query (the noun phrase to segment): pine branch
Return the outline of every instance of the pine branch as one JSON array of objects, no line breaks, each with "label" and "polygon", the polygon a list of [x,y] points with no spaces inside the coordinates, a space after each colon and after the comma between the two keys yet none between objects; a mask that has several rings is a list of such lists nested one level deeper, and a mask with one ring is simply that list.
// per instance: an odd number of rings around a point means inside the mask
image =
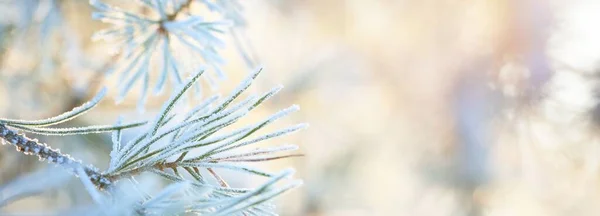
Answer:
[{"label": "pine branch", "polygon": [[[231,2],[219,1],[215,2],[205,1],[183,0],[179,1],[145,0],[140,1],[144,7],[154,12],[150,14],[143,14],[132,12],[104,3],[99,0],[91,0],[90,4],[96,9],[92,16],[96,20],[112,24],[110,28],[96,32],[92,38],[104,40],[115,44],[120,57],[116,65],[121,77],[119,101],[123,99],[137,83],[141,83],[141,96],[138,103],[138,108],[143,109],[146,100],[150,85],[154,85],[154,93],[159,95],[166,84],[166,80],[170,78],[175,85],[182,84],[181,73],[190,69],[207,68],[211,71],[202,77],[215,89],[218,81],[227,78],[221,67],[226,63],[219,51],[227,46],[221,36],[230,33],[233,26],[242,23],[243,18],[240,14],[240,6]],[[195,3],[202,4],[220,16],[215,18],[208,18],[202,15],[184,12],[189,10]],[[238,48],[245,60],[251,65],[248,55],[241,48]],[[156,71],[159,78],[151,83],[149,75]],[[154,71],[150,68],[150,63],[155,63],[158,70]],[[242,46],[235,34],[230,35],[236,39],[236,45]],[[200,88],[195,88],[198,93]]]},{"label": "pine branch", "polygon": [[[255,70],[230,94],[222,98],[216,96],[208,98],[182,116],[175,109],[190,88],[199,91],[198,80],[201,76],[212,85],[225,76],[221,69],[225,62],[218,51],[226,46],[220,35],[233,32],[233,27],[244,23],[240,4],[234,1],[166,0],[136,0],[147,9],[143,13],[131,12],[103,3],[99,0],[90,0],[90,4],[96,8],[92,18],[114,25],[108,29],[96,33],[93,37],[116,42],[118,50],[113,57],[115,69],[120,70],[119,98],[123,99],[136,83],[141,82],[142,95],[139,99],[138,108],[143,108],[151,84],[156,94],[162,92],[168,79],[178,87],[159,113],[153,120],[136,122],[123,122],[120,117],[114,125],[94,125],[70,128],[50,127],[75,119],[95,107],[105,94],[105,89],[88,102],[60,115],[42,120],[0,119],[0,140],[26,155],[32,155],[68,170],[79,178],[94,202],[90,208],[86,208],[86,214],[120,215],[157,215],[198,214],[221,215],[275,215],[272,205],[264,204],[270,199],[301,184],[298,180],[276,187],[283,179],[291,177],[293,170],[271,173],[247,165],[257,162],[261,162],[301,156],[289,152],[299,149],[294,145],[285,145],[269,148],[246,149],[262,141],[290,134],[306,127],[306,124],[298,124],[270,132],[264,132],[266,126],[298,110],[299,106],[293,105],[257,122],[230,130],[237,122],[282,89],[279,85],[264,93],[242,96],[262,70]],[[29,138],[20,132],[57,136],[113,132],[109,169],[103,172],[35,139]],[[268,177],[265,183],[255,188],[234,188],[219,173],[222,169]],[[145,172],[152,173],[174,182],[154,196],[137,188],[139,184],[133,177]],[[126,142],[122,139],[122,133],[126,129],[147,125],[145,129],[137,131],[138,136]],[[209,18],[195,14],[190,9],[194,3],[201,4],[213,12]],[[0,198],[0,206],[14,200],[35,193],[23,193]],[[159,74],[155,84],[149,83],[154,67]],[[187,80],[182,79],[182,73],[189,71],[198,71]],[[241,46],[240,35],[233,35],[237,46]],[[214,69],[215,74],[205,73],[200,68]],[[204,175],[211,175],[217,181],[207,181]],[[105,65],[102,70],[112,68],[112,62]],[[244,52],[245,61],[250,65],[250,60]],[[140,193],[131,193],[133,187]]]},{"label": "pine branch", "polygon": [[174,12],[168,15],[167,16],[167,20],[171,21],[175,20],[176,17],[182,12],[189,9],[193,0],[187,0],[187,1],[177,8]]},{"label": "pine branch", "polygon": [[77,175],[76,169],[81,167],[85,173],[89,176],[89,180],[97,187],[103,189],[110,187],[115,182],[108,178],[95,167],[90,165],[85,165],[79,160],[77,160],[67,154],[61,153],[59,149],[54,149],[45,143],[41,143],[36,139],[29,138],[13,129],[18,129],[29,132],[47,135],[60,135],[58,136],[81,134],[104,133],[114,131],[120,131],[129,128],[138,127],[147,123],[145,122],[139,122],[119,124],[114,126],[107,125],[67,128],[47,128],[47,127],[63,123],[74,119],[86,113],[98,105],[106,93],[106,89],[103,88],[89,101],[69,111],[56,116],[41,120],[20,120],[0,118],[0,138],[3,142],[15,146],[18,151],[28,155],[38,156],[40,160],[44,160],[66,169]]},{"label": "pine branch", "polygon": [[[96,189],[109,189],[114,192],[114,185],[124,179],[129,179],[144,172],[151,172],[174,182],[189,182],[181,175],[180,170],[185,170],[193,177],[191,185],[198,190],[212,190],[209,196],[221,200],[211,205],[223,207],[208,212],[228,215],[234,211],[249,215],[257,212],[268,211],[258,206],[265,201],[298,185],[294,183],[281,188],[272,188],[273,184],[284,176],[292,175],[290,171],[280,174],[271,173],[245,165],[245,163],[268,161],[301,156],[301,154],[277,154],[299,149],[294,145],[285,145],[269,148],[259,148],[248,151],[239,149],[263,141],[292,133],[307,127],[307,124],[298,124],[251,138],[268,125],[298,110],[298,106],[294,105],[275,113],[261,121],[225,133],[219,132],[233,124],[283,89],[280,85],[259,96],[253,94],[243,99],[239,99],[244,91],[248,89],[262,70],[258,68],[244,80],[226,97],[218,101],[216,96],[209,98],[185,114],[183,118],[176,118],[175,109],[185,93],[197,82],[203,71],[198,72],[187,80],[164,104],[162,109],[150,123],[146,130],[138,132],[139,136],[124,144],[121,138],[122,130],[145,125],[146,122],[123,123],[119,117],[115,125],[82,127],[76,128],[47,128],[73,119],[94,108],[105,94],[103,90],[90,101],[63,114],[43,120],[24,120],[0,119],[0,138],[27,155],[33,155],[67,169],[78,176],[98,205],[102,206],[113,201],[106,201],[102,193],[98,193]],[[50,135],[65,135],[99,133],[112,131],[113,148],[110,154],[111,158],[109,169],[102,173],[92,166],[84,166],[81,161],[75,160],[70,156],[18,133],[14,129],[21,129],[25,131]],[[231,188],[225,179],[218,174],[218,168],[271,178],[263,187],[257,189]],[[205,181],[199,169],[206,169],[219,183],[214,185]],[[201,154],[191,152],[207,146]],[[161,141],[167,142],[162,145],[156,145]]]},{"label": "pine branch", "polygon": [[59,149],[54,149],[49,146],[34,139],[31,139],[8,128],[4,124],[0,123],[0,137],[3,141],[3,145],[7,143],[16,147],[17,151],[21,152],[27,155],[38,156],[41,161],[46,160],[50,163],[60,166],[76,174],[76,167],[82,167],[85,172],[89,177],[91,182],[100,188],[108,188],[112,183],[112,181],[99,172],[98,169],[90,165],[84,165],[80,160],[76,160],[67,154],[61,153]]}]

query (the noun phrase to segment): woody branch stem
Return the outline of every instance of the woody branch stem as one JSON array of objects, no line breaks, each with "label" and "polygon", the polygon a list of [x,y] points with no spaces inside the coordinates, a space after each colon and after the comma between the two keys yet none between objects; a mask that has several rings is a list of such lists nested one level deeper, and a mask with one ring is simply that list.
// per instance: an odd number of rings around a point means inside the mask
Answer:
[{"label": "woody branch stem", "polygon": [[0,139],[4,140],[3,144],[7,143],[16,147],[17,151],[24,153],[26,155],[38,156],[40,160],[46,160],[50,163],[55,164],[75,173],[75,168],[82,167],[93,183],[100,188],[108,188],[113,182],[108,178],[107,178],[94,167],[90,165],[84,165],[80,160],[76,160],[72,157],[70,155],[61,153],[59,149],[53,149],[45,143],[41,143],[35,139],[31,139],[10,129],[4,124],[0,123]]}]

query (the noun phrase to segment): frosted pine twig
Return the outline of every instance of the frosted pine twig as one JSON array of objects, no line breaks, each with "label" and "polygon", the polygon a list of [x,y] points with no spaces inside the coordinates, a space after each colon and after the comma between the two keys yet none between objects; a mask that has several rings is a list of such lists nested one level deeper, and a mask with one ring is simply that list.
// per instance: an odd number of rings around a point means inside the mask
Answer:
[{"label": "frosted pine twig", "polygon": [[[220,68],[226,63],[219,53],[226,45],[221,37],[226,34],[232,34],[236,46],[248,65],[253,65],[252,61],[245,53],[248,49],[242,47],[243,36],[235,32],[234,27],[244,25],[241,4],[236,0],[211,1],[203,0],[135,0],[130,6],[137,4],[144,10],[128,10],[103,3],[99,0],[91,0],[90,4],[95,8],[92,18],[112,25],[107,29],[96,33],[93,38],[112,42],[117,46],[113,55],[114,64],[110,63],[102,67],[108,70],[116,69],[121,77],[118,99],[123,99],[137,83],[142,87],[137,108],[143,108],[151,87],[155,94],[160,94],[170,80],[175,89],[170,98],[155,117],[142,121],[129,122],[119,118],[114,125],[96,125],[76,127],[58,126],[82,115],[96,106],[106,93],[104,89],[88,102],[68,112],[42,120],[0,119],[0,138],[6,146],[12,146],[25,155],[31,155],[68,170],[78,177],[93,201],[93,205],[83,208],[86,215],[187,215],[191,214],[214,215],[275,215],[274,206],[267,203],[270,199],[300,185],[301,181],[285,181],[295,173],[291,168],[277,173],[253,167],[254,163],[303,156],[292,152],[298,149],[297,145],[285,144],[273,147],[255,147],[258,143],[293,133],[307,127],[307,124],[295,124],[271,131],[266,127],[300,110],[298,105],[292,105],[261,120],[241,125],[244,118],[280,91],[283,87],[277,86],[261,94],[245,94],[262,70],[254,70],[230,93],[222,97],[218,96],[208,97],[190,110],[177,109],[182,99],[191,90],[200,91],[199,82],[200,78],[214,88],[218,80],[226,77]],[[112,132],[112,147],[108,169],[102,171],[31,137],[36,135],[59,136],[104,133]],[[265,177],[264,183],[254,188],[241,188],[229,183],[227,177],[219,174],[223,170]],[[173,182],[155,194],[144,190],[143,184],[134,179],[141,173],[151,173]],[[34,193],[41,192],[38,188],[4,196],[0,188],[0,206]],[[123,135],[124,131],[136,127],[136,137],[125,140]],[[196,14],[196,6],[203,6],[210,11],[210,15]],[[34,176],[10,185],[30,185]],[[64,214],[81,215],[76,211]],[[181,77],[191,75],[187,80]]]},{"label": "frosted pine twig", "polygon": [[0,139],[2,139],[4,144],[14,145],[18,151],[28,155],[38,156],[40,160],[46,160],[51,163],[61,166],[73,172],[76,167],[82,167],[89,177],[90,175],[90,181],[100,188],[104,188],[110,185],[112,182],[102,174],[94,166],[81,164],[82,162],[71,157],[70,155],[62,153],[59,149],[54,149],[45,143],[41,143],[36,139],[32,139],[10,128],[14,128],[33,133],[47,135],[70,135],[81,134],[100,133],[128,128],[137,127],[146,123],[144,122],[139,122],[124,124],[116,126],[106,125],[72,128],[46,128],[46,127],[66,122],[79,116],[94,108],[104,96],[107,90],[102,89],[92,100],[70,111],[54,117],[42,120],[17,120],[0,118]]},{"label": "frosted pine twig", "polygon": [[90,165],[83,165],[81,161],[76,160],[69,155],[62,153],[57,149],[53,149],[46,144],[41,143],[36,140],[28,138],[24,135],[10,129],[6,127],[6,125],[0,123],[0,137],[7,143],[16,147],[17,151],[22,152],[27,155],[38,156],[40,160],[46,160],[51,163],[67,168],[75,173],[74,167],[83,167],[84,170],[90,178],[90,181],[99,187],[104,188],[110,185],[112,182],[98,171],[98,169]]},{"label": "frosted pine twig", "polygon": [[[229,215],[233,212],[242,212],[249,215],[258,212],[269,212],[263,203],[274,197],[299,185],[299,182],[293,182],[282,187],[274,187],[275,182],[290,176],[294,172],[270,173],[245,164],[301,156],[301,154],[287,154],[286,152],[297,150],[297,146],[288,144],[275,147],[246,150],[247,147],[266,140],[293,133],[307,127],[307,124],[297,124],[260,135],[256,135],[268,125],[299,110],[298,105],[293,105],[257,122],[231,130],[223,131],[254,110],[282,89],[280,85],[260,95],[252,94],[242,99],[243,92],[249,88],[253,81],[261,73],[260,69],[254,71],[227,96],[221,99],[210,97],[182,115],[174,111],[186,92],[193,87],[203,73],[199,71],[178,88],[152,121],[123,123],[122,119],[118,119],[115,125],[104,125],[69,128],[47,128],[73,119],[94,108],[104,96],[105,90],[101,92],[89,102],[75,108],[71,111],[54,117],[42,120],[24,120],[0,119],[0,138],[27,155],[34,155],[60,166],[64,167],[83,178],[82,181],[99,206],[115,201],[106,201],[103,194],[95,192],[96,188],[114,190],[114,185],[122,179],[129,179],[144,172],[149,172],[174,182],[187,182],[195,190],[210,190],[207,197],[217,201],[204,200],[202,205],[195,205],[196,209],[220,215]],[[102,172],[48,146],[18,133],[15,128],[27,132],[48,135],[68,135],[113,132],[112,137],[113,144],[109,168]],[[270,178],[263,186],[256,189],[239,188],[231,187],[225,178],[221,177],[218,170],[228,170]],[[145,129],[138,132],[138,137],[125,142],[121,137],[123,130],[146,125]],[[217,181],[217,185],[206,180],[206,173]],[[191,178],[181,175],[187,172]],[[154,200],[151,204],[161,203]]]},{"label": "frosted pine twig", "polygon": [[[233,26],[242,22],[243,18],[240,14],[240,5],[231,1],[216,2],[193,0],[137,0],[138,6],[147,9],[151,13],[144,14],[123,9],[103,2],[99,0],[90,0],[90,4],[97,10],[92,14],[93,18],[112,25],[110,28],[96,32],[92,38],[96,40],[103,40],[116,45],[115,53],[120,53],[119,57],[114,68],[120,76],[119,94],[118,101],[122,100],[129,93],[136,83],[141,83],[141,95],[138,102],[138,108],[143,109],[151,86],[155,94],[162,93],[168,79],[176,86],[184,82],[182,77],[185,71],[194,71],[200,68],[207,68],[211,70],[202,77],[211,87],[216,88],[218,81],[227,78],[221,67],[226,63],[219,52],[227,46],[222,38],[226,34],[232,32]],[[205,6],[219,16],[211,17],[193,13],[189,9],[196,4]],[[236,36],[238,44],[238,49],[249,65],[253,65],[243,50]],[[151,80],[151,73],[157,73],[156,80]],[[157,71],[153,71],[151,64],[155,64]],[[197,87],[195,91],[199,92],[201,88]]]}]

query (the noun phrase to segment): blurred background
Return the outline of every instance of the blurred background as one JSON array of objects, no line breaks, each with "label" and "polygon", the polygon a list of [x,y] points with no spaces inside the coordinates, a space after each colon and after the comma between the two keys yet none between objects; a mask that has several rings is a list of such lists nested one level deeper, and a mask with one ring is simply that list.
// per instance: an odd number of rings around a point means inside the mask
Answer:
[{"label": "blurred background", "polygon": [[[276,161],[259,165],[274,170],[292,166],[298,170],[296,177],[305,180],[304,186],[275,200],[281,215],[491,215],[535,215],[600,215],[600,140],[597,134],[600,127],[599,61],[600,57],[600,0],[471,0],[467,1],[447,0],[243,0],[244,12],[247,22],[243,32],[246,48],[264,68],[264,72],[250,91],[261,92],[283,83],[285,90],[250,118],[260,119],[290,104],[300,104],[303,110],[280,123],[308,122],[312,126],[307,130],[269,143],[297,143],[304,157]],[[39,8],[15,7],[0,2],[0,117],[34,119],[55,115],[71,109],[88,99],[102,86],[114,87],[117,75],[102,75],[112,58],[104,42],[91,42],[90,35],[106,25],[90,19],[92,10],[86,1],[68,0],[58,1],[61,15],[57,19],[41,0]],[[43,141],[55,144],[63,151],[101,168],[106,168],[110,147],[109,136],[85,136],[81,137],[38,137]],[[80,125],[113,123],[120,114],[132,119],[154,115],[168,95],[151,96],[145,113],[141,114],[135,110],[136,96],[134,91],[124,103],[116,105],[111,97],[73,124]],[[48,165],[18,153],[7,146],[0,146],[0,185]],[[32,203],[39,208],[65,208],[78,202],[84,196],[71,188],[23,200],[8,206],[9,211],[18,211]],[[205,95],[229,92],[250,70],[232,45],[222,52],[229,63],[223,68],[229,78],[219,83],[218,88],[207,88]],[[241,176],[239,184],[255,184],[265,179]],[[32,13],[31,20],[23,17]]]}]

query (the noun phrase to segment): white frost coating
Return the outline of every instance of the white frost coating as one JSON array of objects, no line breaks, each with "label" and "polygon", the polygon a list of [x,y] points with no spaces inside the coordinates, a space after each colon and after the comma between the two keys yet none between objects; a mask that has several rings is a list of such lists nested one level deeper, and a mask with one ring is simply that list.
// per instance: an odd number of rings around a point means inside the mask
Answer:
[{"label": "white frost coating", "polygon": [[104,198],[102,194],[98,191],[94,185],[90,180],[90,177],[89,177],[81,166],[80,166],[76,168],[76,171],[79,176],[79,178],[90,195],[94,201],[98,204],[102,206],[104,203]]},{"label": "white frost coating", "polygon": [[155,135],[159,128],[162,122],[166,117],[170,111],[174,108],[175,104],[179,101],[184,94],[197,80],[204,72],[204,70],[201,70],[195,74],[178,90],[176,94],[173,94],[173,95],[163,106],[153,125],[152,126],[152,130],[151,135]]},{"label": "white frost coating", "polygon": [[177,140],[182,140],[186,142],[194,141],[189,139],[191,139],[207,132],[208,131],[212,130],[217,127],[230,124],[238,120],[244,116],[249,112],[246,110],[239,110],[233,113],[225,116],[226,113],[220,114],[194,125],[194,127],[197,127],[197,130],[191,131],[188,136],[181,137],[181,138]]},{"label": "white frost coating", "polygon": [[286,169],[271,178],[271,179],[252,191],[241,196],[236,198],[236,200],[227,205],[223,207],[217,212],[213,215],[232,215],[232,214],[245,209],[251,206],[259,204],[270,199],[279,194],[296,187],[303,183],[297,181],[290,183],[283,187],[274,189],[271,189],[275,183],[281,180],[281,179],[290,177],[295,171],[292,169]]},{"label": "white frost coating", "polygon": [[177,164],[183,167],[195,167],[212,168],[216,168],[227,169],[236,171],[245,172],[252,174],[261,175],[261,176],[270,177],[274,176],[273,174],[254,168],[246,166],[236,164],[228,163],[213,163],[193,162],[182,162]]},{"label": "white frost coating", "polygon": [[174,155],[188,151],[192,147],[196,145],[202,145],[202,143],[196,142],[194,138],[200,135],[205,134],[210,131],[218,130],[236,121],[245,115],[248,111],[241,111],[227,117],[219,121],[214,122],[204,127],[200,130],[195,133],[182,137],[175,142],[175,143],[163,148],[160,154],[152,159],[152,161],[158,161],[166,159]]},{"label": "white frost coating", "polygon": [[147,97],[149,86],[149,81],[150,77],[149,74],[148,67],[145,67],[146,72],[145,72],[143,76],[144,76],[142,87],[142,96],[139,98],[137,106],[137,109],[139,113],[144,113],[145,111],[145,105],[147,101]]},{"label": "white frost coating", "polygon": [[220,98],[220,95],[215,95],[201,102],[201,103],[188,113],[184,119],[184,121],[186,121],[197,115],[204,114],[207,112],[206,108],[210,108],[210,105]]},{"label": "white frost coating", "polygon": [[[221,68],[226,62],[220,54],[220,50],[225,47],[225,43],[221,36],[225,34],[229,34],[234,22],[228,20],[228,15],[224,15],[221,20],[207,22],[204,16],[196,15],[185,9],[180,10],[182,6],[188,7],[192,1],[173,1],[152,0],[148,1],[137,1],[150,8],[152,14],[156,14],[159,16],[150,16],[144,13],[134,12],[129,12],[118,7],[112,7],[99,1],[90,2],[95,9],[92,16],[93,18],[112,25],[106,30],[100,30],[92,39],[104,39],[114,43],[117,48],[116,52],[126,57],[131,53],[141,53],[145,56],[152,56],[156,53],[155,48],[162,49],[163,55],[157,60],[162,61],[162,68],[157,70],[158,78],[155,83],[147,83],[153,87],[154,94],[159,94],[164,87],[169,73],[173,74],[173,83],[181,83],[181,77],[178,70],[179,63],[175,63],[174,58],[168,51],[172,48],[177,48],[178,50],[194,52],[201,56],[204,64],[214,69],[214,73],[221,78],[225,77]],[[130,85],[137,83],[131,79],[140,80],[147,76],[133,76],[129,79],[121,79],[122,87],[120,98],[129,93]],[[197,59],[192,55],[180,56],[179,60],[195,64],[192,68],[199,66]],[[152,38],[159,36],[159,43],[148,43],[147,34]],[[129,61],[118,61],[117,67],[122,68],[118,65],[129,65]],[[171,40],[184,46],[171,47]],[[198,0],[198,4],[208,4],[210,3]],[[221,13],[231,14],[222,8]],[[209,73],[204,77],[210,82]],[[121,73],[128,73],[128,69]],[[141,97],[147,97],[144,93]]]},{"label": "white frost coating", "polygon": [[131,154],[133,149],[136,147],[138,147],[140,142],[142,142],[144,139],[150,135],[147,133],[142,133],[136,137],[128,142],[127,143],[118,153],[118,159],[116,163],[117,165],[115,166],[120,166],[126,160],[130,158],[131,157],[127,157],[127,155]]},{"label": "white frost coating", "polygon": [[278,85],[272,88],[266,93],[261,97],[260,101],[252,107],[249,109],[252,109],[259,105],[263,102],[269,99],[273,96],[280,92],[284,87],[283,85]]},{"label": "white frost coating", "polygon": [[[308,127],[308,124],[304,123],[296,125],[279,130],[265,135],[260,136],[251,140],[242,142],[227,148],[224,148],[231,145],[235,143],[235,141],[233,142],[225,143],[213,149],[209,152],[217,153],[248,145],[272,138],[289,134]],[[262,123],[255,126],[256,130],[281,117],[284,116],[298,109],[287,109],[280,112],[272,116]]]},{"label": "white frost coating", "polygon": [[211,46],[214,46],[218,48],[223,48],[225,47],[225,43],[221,40],[210,34],[206,31],[201,31],[196,29],[198,28],[180,27],[182,28],[177,28],[176,30],[180,31],[188,36],[192,38],[196,41],[204,41],[211,44]]},{"label": "white frost coating", "polygon": [[127,74],[134,69],[135,66],[137,66],[139,61],[144,57],[145,51],[139,51],[141,52],[132,53],[129,55],[122,55],[123,60],[119,60],[119,62],[125,62],[126,67],[122,68],[123,69],[120,68],[119,72],[121,75],[120,79],[123,80],[125,79]]},{"label": "white frost coating", "polygon": [[[112,133],[111,137],[113,144],[113,150],[117,150],[121,149],[122,130],[116,130]],[[123,121],[123,117],[121,116],[119,116],[116,121],[115,126],[121,126]]]},{"label": "white frost coating", "polygon": [[36,120],[32,121],[20,120],[0,119],[0,121],[10,125],[33,126],[38,127],[45,126],[49,126],[65,122],[70,120],[90,110],[96,106],[102,99],[105,96],[107,89],[104,87],[89,101],[85,103],[80,106],[76,107],[70,111],[64,113],[57,116],[42,120]]},{"label": "white frost coating", "polygon": [[301,186],[304,182],[300,180],[295,180],[290,183],[283,186],[265,191],[263,190],[255,190],[261,193],[256,196],[249,197],[243,202],[238,202],[234,208],[223,207],[224,211],[213,215],[232,215],[232,214],[263,203],[267,201],[272,199],[277,196],[294,188]]},{"label": "white frost coating", "polygon": [[[200,130],[193,131],[188,135],[175,140],[175,142],[180,144],[172,144],[168,146],[163,149],[163,153],[154,159],[165,158],[164,155],[172,155],[173,153],[168,151],[177,148],[188,142],[193,142],[192,138],[203,134],[220,126],[227,125],[232,123],[236,121],[240,118],[247,114],[246,110],[235,112],[235,113],[219,120],[220,121],[215,121],[209,124],[201,124]],[[123,158],[127,159],[131,158],[138,154],[144,149],[149,147],[155,142],[148,137],[145,142],[132,147],[133,149]],[[189,121],[181,124],[174,127],[176,129],[181,129],[185,126],[190,125]],[[201,123],[209,122],[216,119],[221,116],[218,116],[201,121]],[[169,130],[167,134],[177,130]]]},{"label": "white frost coating", "polygon": [[163,4],[165,1],[158,0],[154,0],[156,5],[155,9],[157,9],[159,13],[161,19],[165,19],[167,16],[166,12],[165,11],[165,5]]},{"label": "white frost coating", "polygon": [[250,127],[242,127],[244,128],[237,129],[228,133],[227,133],[220,135],[214,135],[200,141],[200,142],[193,144],[196,145],[202,146],[221,141],[234,137],[240,137],[241,135],[242,134],[247,132],[253,128]]},{"label": "white frost coating", "polygon": [[180,72],[179,74],[180,68],[179,70],[178,64],[174,56],[169,52],[168,53],[168,59],[169,65],[171,69],[173,78],[171,82],[172,82],[174,86],[177,86],[182,84],[183,82],[183,77],[182,79]]},{"label": "white frost coating", "polygon": [[236,116],[237,115],[246,115],[249,110],[247,109],[239,111],[240,109],[249,104],[257,98],[254,96],[250,96],[249,98],[239,103],[234,106],[224,110],[218,111],[215,110],[209,111],[204,115],[198,118],[205,118],[200,121],[189,121],[185,122],[175,128],[185,128],[183,127],[192,128],[197,128],[194,130],[186,130],[187,133],[193,133],[206,127],[208,127],[207,124],[215,124],[215,121],[220,122],[228,120],[224,118],[232,115],[232,114],[237,112]]},{"label": "white frost coating", "polygon": [[[260,124],[256,125],[256,129],[258,129],[282,117],[287,115],[292,112],[299,110],[299,107],[296,105],[294,105],[277,113],[268,118]],[[250,110],[246,110],[242,113],[238,114],[233,118],[236,119],[236,120],[247,113]],[[296,129],[292,128],[293,131],[288,131],[288,133],[307,126],[307,125],[303,124],[299,124]],[[195,143],[193,145],[202,145],[208,143],[212,143],[210,142],[214,141],[209,138],[208,140],[203,142],[199,144]],[[234,140],[229,143],[224,144],[220,147],[223,147],[234,143],[237,140]],[[184,143],[184,146],[179,149],[188,148],[192,145],[189,144],[185,145]],[[186,141],[192,137],[194,136],[187,136],[189,137],[181,138]],[[222,118],[222,114],[220,115],[216,115],[215,119]],[[201,128],[207,128],[205,127],[213,128],[203,124]],[[247,102],[242,102],[238,105],[245,105],[246,103]],[[218,122],[212,124],[221,124],[219,120]],[[228,111],[224,111],[225,114],[228,114]],[[226,119],[230,119],[233,117],[230,117]],[[210,120],[206,121],[210,122]],[[205,129],[203,132],[206,131]],[[234,110],[235,112],[235,107]],[[219,110],[221,109],[216,109]]]},{"label": "white frost coating", "polygon": [[29,132],[44,135],[55,135],[62,136],[84,134],[103,133],[110,132],[116,130],[129,128],[141,126],[147,123],[145,122],[135,122],[131,123],[124,124],[120,126],[106,125],[98,125],[82,127],[62,128],[43,128],[29,127],[17,125],[9,125],[16,128]]},{"label": "white frost coating", "polygon": [[221,111],[223,112],[220,112],[224,114],[224,115],[228,115],[236,111],[240,110],[240,109],[249,105],[252,103],[255,103],[258,98],[255,94],[248,96],[246,99],[232,106],[228,106],[230,107]]},{"label": "white frost coating", "polygon": [[[226,110],[217,111],[217,108],[211,111],[207,111],[206,114],[192,120],[188,120],[193,116],[197,114],[200,110],[195,109],[187,115],[183,122],[178,125],[174,126],[172,130],[178,130],[188,128],[197,128],[196,130],[188,131],[186,132],[194,132],[199,130],[206,126],[206,124],[212,123],[217,120],[220,121],[225,117],[237,111],[242,107],[249,104],[255,98],[251,97],[245,101],[241,102],[235,106]],[[247,109],[246,111],[242,111],[247,114]]]},{"label": "white frost coating", "polygon": [[[119,151],[121,150],[121,146],[122,130],[118,129],[120,130],[117,130],[113,131],[111,138],[112,138],[112,149],[110,153],[110,161],[109,170],[111,170],[115,168],[117,164]],[[115,124],[115,126],[120,126],[123,118],[119,116]]]},{"label": "white frost coating", "polygon": [[276,175],[268,181],[264,183],[262,187],[257,188],[257,190],[260,190],[265,188],[284,178],[288,178],[296,172],[295,169],[291,168],[288,168],[281,171],[280,172],[280,173]]},{"label": "white frost coating", "polygon": [[219,111],[223,109],[228,105],[246,90],[251,84],[254,79],[259,75],[262,70],[263,69],[260,69],[256,70],[252,73],[237,86],[232,92],[222,103],[217,106],[217,110],[215,111]]},{"label": "white frost coating", "polygon": [[278,112],[267,119],[264,123],[269,122],[269,123],[274,121],[280,118],[288,115],[289,114],[300,110],[300,107],[297,105],[295,104],[291,106]]},{"label": "white frost coating", "polygon": [[287,145],[283,145],[275,147],[258,148],[247,152],[241,153],[231,153],[223,155],[221,155],[218,157],[210,158],[213,160],[223,160],[232,159],[243,158],[268,154],[272,154],[280,152],[289,151],[294,151],[299,149],[298,145],[293,145],[289,144]]},{"label": "white frost coating", "polygon": [[163,91],[166,80],[168,75],[169,61],[169,53],[170,51],[169,46],[169,42],[168,37],[164,37],[162,41],[162,55],[162,60],[163,60],[159,78],[154,89],[154,93],[155,95],[159,95]]},{"label": "white frost coating", "polygon": [[166,28],[171,31],[174,30],[181,28],[185,28],[195,24],[196,23],[204,22],[204,19],[200,16],[191,16],[184,20],[174,21],[169,21],[164,23],[165,28]]},{"label": "white frost coating", "polygon": [[[137,81],[140,79],[144,79],[144,82],[148,81],[149,77],[149,65],[151,57],[151,54],[154,50],[156,46],[151,46],[147,51],[142,62],[139,66],[137,72],[131,76],[120,83],[120,89],[119,94],[116,100],[118,104],[121,103]],[[149,84],[147,83],[143,83],[142,90],[142,97],[140,97],[140,102],[137,103],[139,104],[144,102],[146,92]],[[148,43],[153,44],[157,43],[158,39],[156,35],[152,35],[148,42]],[[122,73],[125,74],[127,73]]]},{"label": "white frost coating", "polygon": [[296,125],[286,128],[267,134],[258,137],[248,141],[245,141],[227,148],[226,148],[216,151],[216,153],[218,153],[226,151],[244,146],[250,145],[258,142],[273,138],[290,134],[300,130],[308,127],[308,124],[302,123],[297,125]]},{"label": "white frost coating", "polygon": [[90,0],[89,3],[90,5],[99,10],[110,10],[111,8],[111,7],[98,0]]}]

